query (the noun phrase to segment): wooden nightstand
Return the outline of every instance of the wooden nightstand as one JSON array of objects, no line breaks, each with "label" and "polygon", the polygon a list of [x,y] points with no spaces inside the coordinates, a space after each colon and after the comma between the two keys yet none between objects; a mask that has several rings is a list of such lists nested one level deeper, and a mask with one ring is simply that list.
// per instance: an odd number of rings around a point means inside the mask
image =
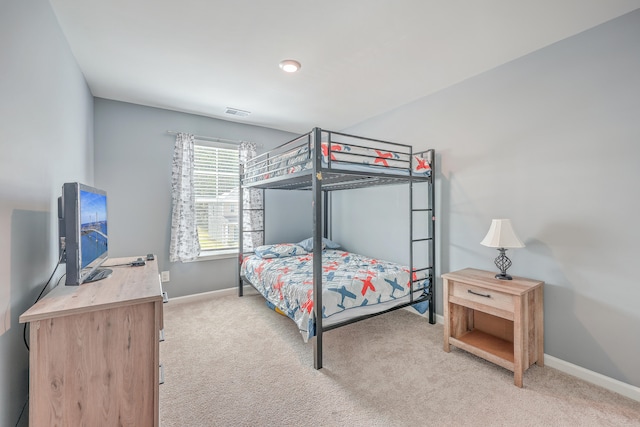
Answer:
[{"label": "wooden nightstand", "polygon": [[496,279],[493,272],[468,268],[455,272],[443,274],[444,340],[444,350],[449,353],[451,344],[514,372],[514,384],[519,387],[523,387],[523,372],[534,363],[544,367],[543,326],[543,286],[545,282],[517,277],[509,281]]}]

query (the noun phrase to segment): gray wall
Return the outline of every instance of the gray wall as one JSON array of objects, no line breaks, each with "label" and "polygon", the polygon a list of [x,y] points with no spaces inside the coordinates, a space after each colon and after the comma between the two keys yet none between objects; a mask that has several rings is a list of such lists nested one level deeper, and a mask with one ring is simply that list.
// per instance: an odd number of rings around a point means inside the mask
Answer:
[{"label": "gray wall", "polygon": [[[32,305],[57,263],[57,198],[65,181],[78,181],[91,184],[93,179],[93,99],[60,29],[49,2],[45,0],[3,0],[0,4],[0,176],[0,426],[14,426],[27,399],[28,387],[28,354],[22,339],[23,325],[18,323],[18,316]],[[26,425],[27,412],[21,418],[21,425]],[[62,267],[54,279],[62,275]]]},{"label": "gray wall", "polygon": [[[188,263],[170,263],[168,259],[171,215],[171,165],[175,136],[167,134],[168,130],[190,132],[194,134],[228,139],[252,141],[263,145],[262,150],[279,145],[295,136],[289,133],[250,125],[109,100],[95,98],[95,180],[97,186],[107,191],[109,200],[110,256],[138,256],[152,252],[157,254],[160,269],[169,271],[171,280],[163,286],[170,296],[182,296],[237,286],[237,257]],[[310,215],[301,216],[296,213],[308,207],[310,213],[310,193],[273,192],[269,191],[266,198],[267,242],[296,241],[311,235]]]},{"label": "gray wall", "polygon": [[[640,10],[631,13],[519,59],[450,88],[348,129],[354,133],[436,149],[440,163],[437,173],[438,202],[439,274],[471,266],[491,270],[497,251],[480,245],[492,218],[510,218],[527,248],[507,251],[514,263],[510,273],[545,281],[545,353],[635,386],[640,386],[639,289],[636,267],[640,229],[636,224],[640,203],[638,187],[640,180]],[[365,191],[342,197],[340,227],[335,236],[339,240],[341,231],[363,251],[389,253],[389,246],[403,252],[406,242],[392,236],[377,242],[364,231],[357,232],[361,212],[390,211],[389,205],[405,203],[406,194],[388,188],[384,204]],[[441,314],[441,283],[438,279],[438,310]],[[406,224],[405,213],[394,216]],[[384,213],[386,225],[394,217]]]},{"label": "gray wall", "polygon": [[[640,76],[640,10],[630,14],[389,113],[348,129],[352,132],[439,150],[438,197],[439,273],[471,266],[493,270],[494,250],[478,245],[493,217],[510,217],[527,248],[509,251],[514,263],[510,273],[545,280],[545,353],[640,387],[638,326],[640,293],[633,270],[640,230],[633,226],[640,203],[636,186],[640,176],[635,160],[639,156]],[[0,5],[0,319],[0,425],[15,425],[28,394],[28,359],[18,318],[33,302],[57,262],[56,200],[63,182],[80,181],[108,190],[112,256],[158,253],[161,269],[171,271],[170,294],[177,296],[234,286],[236,260],[170,264],[167,259],[170,215],[170,166],[173,138],[165,133],[168,129],[260,142],[268,149],[291,135],[269,129],[99,99],[95,100],[95,181],[94,176],[94,102],[47,1],[4,0]],[[402,224],[407,220],[404,210],[406,191],[388,188],[383,204],[377,188],[335,195],[334,238],[361,252],[401,260],[407,253]],[[272,192],[267,198],[267,241],[295,241],[311,235],[309,216],[295,214],[310,208],[310,194]],[[385,221],[373,234],[367,226],[372,218]]]}]

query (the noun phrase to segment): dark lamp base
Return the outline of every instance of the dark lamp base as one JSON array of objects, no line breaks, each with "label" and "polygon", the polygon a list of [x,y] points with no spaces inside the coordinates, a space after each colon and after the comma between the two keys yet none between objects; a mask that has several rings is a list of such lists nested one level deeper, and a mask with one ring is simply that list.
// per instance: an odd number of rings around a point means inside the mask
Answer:
[{"label": "dark lamp base", "polygon": [[502,280],[512,280],[512,277],[506,273],[507,270],[512,264],[511,260],[505,255],[506,249],[504,248],[498,248],[499,255],[494,261],[495,265],[497,266],[501,273],[497,274],[495,277]]}]

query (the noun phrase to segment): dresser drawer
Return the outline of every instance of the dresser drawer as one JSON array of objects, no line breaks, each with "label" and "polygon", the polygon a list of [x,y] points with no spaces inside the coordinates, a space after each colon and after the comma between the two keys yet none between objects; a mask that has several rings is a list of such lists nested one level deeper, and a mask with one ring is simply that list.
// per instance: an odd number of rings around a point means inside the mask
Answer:
[{"label": "dresser drawer", "polygon": [[453,288],[451,291],[451,295],[457,299],[483,305],[512,313],[514,310],[514,303],[512,295],[500,292],[458,282],[452,282]]}]

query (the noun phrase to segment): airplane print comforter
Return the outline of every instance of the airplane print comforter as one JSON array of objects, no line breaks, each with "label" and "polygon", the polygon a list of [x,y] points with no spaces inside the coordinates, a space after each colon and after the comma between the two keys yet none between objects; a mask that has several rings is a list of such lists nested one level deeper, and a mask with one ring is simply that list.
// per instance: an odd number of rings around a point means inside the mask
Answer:
[{"label": "airplane print comforter", "polygon": [[[389,151],[348,145],[334,142],[330,144],[331,152],[329,156],[329,146],[328,142],[321,142],[323,168],[328,166],[331,160],[333,170],[352,170],[394,174],[399,175],[409,175],[409,165],[414,176],[431,176],[431,167],[423,152],[412,155]],[[250,165],[246,172],[249,177],[245,182],[253,182],[311,169],[313,166],[307,143],[298,148],[274,157],[266,166],[266,170],[260,169],[260,172],[252,171]],[[313,154],[313,144],[311,150]]]},{"label": "airplane print comforter", "polygon": [[[409,282],[409,269],[401,265],[339,250],[324,249],[323,254],[322,272],[323,282],[323,298],[322,317],[326,318],[343,311],[362,306],[378,304],[404,297],[410,293]],[[288,316],[296,322],[305,341],[315,334],[313,311],[313,253],[277,258],[264,258],[254,255],[245,258],[242,265],[241,274],[245,279],[251,282],[266,299],[270,307]],[[414,291],[424,288],[428,285],[424,273],[414,273],[414,279],[420,281],[414,283]]]}]

